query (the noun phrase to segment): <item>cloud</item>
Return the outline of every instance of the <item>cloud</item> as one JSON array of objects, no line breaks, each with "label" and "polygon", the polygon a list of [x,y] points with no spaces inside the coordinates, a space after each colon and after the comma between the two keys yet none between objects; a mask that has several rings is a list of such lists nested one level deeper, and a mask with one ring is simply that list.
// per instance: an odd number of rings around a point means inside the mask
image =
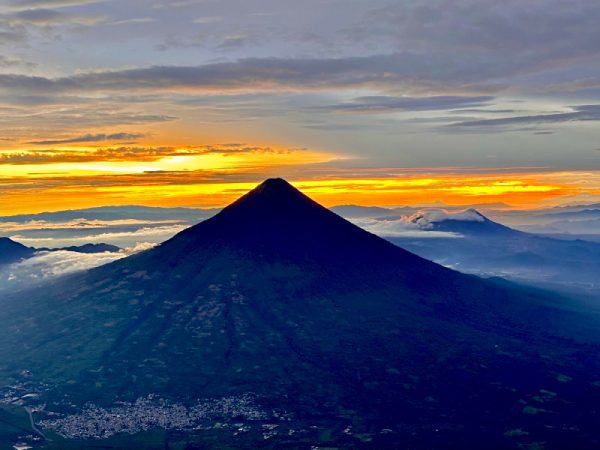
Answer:
[{"label": "cloud", "polygon": [[593,0],[575,0],[571,2],[560,0],[531,1],[507,0],[500,2],[493,0],[433,0],[425,2],[397,2],[384,6],[376,6],[359,22],[342,30],[349,43],[357,45],[373,44],[395,46],[400,49],[413,49],[417,52],[432,54],[445,51],[458,65],[462,63],[460,54],[465,53],[482,67],[495,65],[498,70],[533,68],[539,69],[568,65],[572,60],[597,57],[599,49],[596,44],[600,39],[600,30],[597,24],[600,13],[600,4]]},{"label": "cloud", "polygon": [[417,111],[444,110],[467,107],[483,106],[494,100],[494,97],[488,96],[439,96],[417,97],[371,96],[356,97],[352,102],[338,104],[325,107],[327,109],[339,112],[358,113],[380,113],[400,111]]},{"label": "cloud", "polygon": [[66,24],[75,25],[94,25],[104,20],[104,16],[100,15],[76,15],[63,13],[52,9],[43,9],[28,9],[5,15],[0,16],[0,20],[13,24],[20,25],[31,25],[41,27],[47,27]]},{"label": "cloud", "polygon": [[463,236],[458,233],[437,231],[433,231],[434,223],[447,220],[483,222],[486,219],[474,209],[468,209],[464,211],[451,212],[443,209],[431,208],[420,210],[409,216],[402,216],[398,218],[360,218],[351,220],[357,225],[375,234],[385,237],[428,238],[460,238]]},{"label": "cloud", "polygon": [[[95,104],[88,105],[87,99],[81,99],[68,96],[64,98],[56,97],[56,105],[64,101],[65,107],[52,107],[51,98],[25,96],[21,98],[12,98],[22,102],[31,101],[34,106],[40,101],[49,106],[30,109],[26,103],[5,111],[0,116],[0,126],[5,130],[12,126],[17,129],[24,128],[38,132],[42,132],[46,135],[59,131],[63,133],[68,131],[79,132],[84,129],[107,127],[120,127],[126,125],[167,122],[177,120],[175,116],[160,114],[151,114],[129,107],[124,107],[117,103],[110,104],[106,101],[99,101]],[[79,100],[84,105],[76,105]]]},{"label": "cloud", "polygon": [[189,226],[186,224],[171,224],[167,225],[142,227],[129,231],[108,231],[83,235],[70,235],[58,237],[40,237],[20,235],[14,235],[10,238],[27,246],[40,247],[64,247],[74,245],[80,245],[88,243],[106,243],[122,247],[128,247],[138,242],[150,242],[157,243],[165,241]]},{"label": "cloud", "polygon": [[219,22],[223,20],[223,16],[202,16],[204,17],[199,17],[193,20],[194,25],[195,24],[206,24]]},{"label": "cloud", "polygon": [[13,58],[2,55],[0,55],[0,67],[8,68],[11,67],[23,67],[32,68],[36,66],[34,63],[17,58]]},{"label": "cloud", "polygon": [[[367,87],[390,93],[409,93],[413,95],[481,95],[506,89],[529,89],[551,84],[557,70],[582,70],[559,83],[578,81],[600,84],[595,63],[599,55],[600,31],[597,26],[600,10],[598,2],[591,0],[564,0],[530,1],[525,8],[519,0],[509,0],[500,3],[490,0],[433,0],[429,2],[397,2],[383,6],[381,2],[373,2],[367,7],[352,3],[347,10],[334,16],[332,5],[325,5],[322,12],[332,19],[325,31],[306,26],[300,11],[297,24],[291,20],[287,31],[279,22],[282,18],[253,29],[252,12],[242,9],[240,15],[247,14],[234,25],[222,24],[220,39],[215,35],[210,37],[216,46],[212,50],[233,50],[248,44],[270,40],[271,45],[256,54],[272,56],[211,63],[195,67],[161,66],[87,73],[57,78],[1,78],[0,84],[7,88],[31,89],[47,92],[147,89],[248,90],[287,89],[310,90]],[[25,9],[23,19],[38,21],[61,21],[62,13],[51,8],[91,3],[83,0],[28,0],[12,4],[35,9]],[[290,51],[281,45],[281,36],[291,36],[309,46],[293,54],[314,54],[314,44],[303,41],[299,36],[315,35],[335,49],[329,58],[289,58]],[[180,0],[168,2],[157,2],[140,17],[116,17],[112,24],[140,23],[157,18],[153,9],[170,9],[203,3],[199,1]],[[203,24],[215,22],[224,15],[211,1],[211,8],[196,8],[184,20]],[[155,37],[189,43],[193,40],[188,29],[179,29],[167,36],[157,30]],[[535,78],[538,74],[549,74],[545,77]],[[381,108],[391,108],[385,101]]]},{"label": "cloud", "polygon": [[78,163],[103,161],[107,162],[124,161],[155,161],[172,156],[178,156],[194,154],[195,153],[181,152],[171,147],[145,148],[147,147],[119,147],[115,148],[98,149],[90,151],[71,151],[53,150],[37,151],[17,152],[0,154],[0,164],[11,164],[15,165],[30,164]]},{"label": "cloud", "polygon": [[119,25],[140,24],[155,22],[155,19],[150,17],[139,17],[137,18],[133,18],[115,21],[107,23],[107,25],[117,26]]},{"label": "cloud", "polygon": [[568,122],[587,121],[600,121],[600,104],[594,104],[592,105],[571,106],[571,111],[551,114],[524,115],[501,118],[475,120],[458,122],[448,125],[451,128],[488,128],[492,129],[516,126],[547,124],[556,124]]},{"label": "cloud", "polygon": [[40,8],[52,8],[73,7],[85,5],[89,4],[100,3],[107,0],[19,0],[11,2],[12,8],[21,8],[25,9]]},{"label": "cloud", "polygon": [[168,0],[155,3],[152,6],[153,9],[162,9],[179,8],[183,7],[192,6],[203,2],[206,0]]},{"label": "cloud", "polygon": [[41,145],[54,145],[72,143],[84,143],[93,142],[112,141],[135,140],[144,137],[144,134],[138,133],[128,133],[120,132],[122,133],[102,134],[88,134],[60,140],[51,140],[31,141],[30,144]]},{"label": "cloud", "polygon": [[353,223],[370,232],[383,237],[427,238],[460,238],[463,236],[457,233],[434,231],[430,231],[421,227],[419,224],[409,221],[404,218],[392,219],[358,218],[352,220]]},{"label": "cloud", "polygon": [[[195,156],[211,154],[231,155],[238,154],[288,154],[307,150],[303,148],[282,148],[251,146],[231,146],[231,144],[226,144],[222,146],[214,146],[192,147],[177,149],[173,147],[127,147],[105,148],[84,151],[64,150],[19,151],[7,153],[0,153],[0,164],[10,164],[15,165],[95,162],[99,161],[108,162],[128,161],[145,162],[157,161],[165,158],[179,156]],[[93,140],[85,141],[61,140],[63,141],[45,141],[59,144],[73,142],[94,142]],[[39,145],[44,142],[34,142]]]},{"label": "cloud", "polygon": [[75,231],[138,226],[139,228],[153,226],[163,226],[181,224],[179,220],[150,220],[131,219],[109,220],[94,220],[81,218],[73,220],[58,222],[52,222],[44,220],[32,220],[24,222],[4,221],[0,221],[0,233],[5,234],[27,231],[37,231],[58,230],[62,231],[69,230],[77,230]]},{"label": "cloud", "polygon": [[157,66],[142,68],[83,73],[59,78],[5,74],[0,75],[0,89],[31,94],[90,92],[104,92],[134,90],[177,92],[185,89],[204,92],[225,91],[275,91],[288,89],[311,90],[369,87],[387,90],[400,90],[428,86],[432,89],[448,89],[452,86],[463,88],[469,84],[481,81],[480,76],[472,65],[459,68],[455,66],[449,71],[447,57],[418,56],[409,52],[359,57],[333,58],[248,58],[230,62],[211,63],[199,66]]},{"label": "cloud", "polygon": [[449,220],[458,221],[465,221],[482,222],[486,219],[474,209],[470,209],[458,212],[452,212],[442,209],[425,209],[417,212],[412,215],[403,218],[405,221],[416,224],[420,229],[430,229],[433,223]]},{"label": "cloud", "polygon": [[111,253],[111,252],[91,254],[87,254],[62,250],[60,251],[42,251],[32,258],[23,261],[14,265],[11,269],[11,273],[13,277],[27,275],[35,277],[48,278],[88,269],[120,259],[126,256],[126,252]]},{"label": "cloud", "polygon": [[156,244],[140,242],[131,247],[115,253],[111,252],[89,254],[67,251],[40,251],[33,257],[20,262],[0,267],[0,292],[4,292],[21,289],[65,275],[87,270],[100,266],[151,248]]},{"label": "cloud", "polygon": [[0,15],[0,44],[8,44],[13,43],[20,42],[26,39],[27,33],[24,27],[19,25],[12,24],[4,20],[2,15]]}]

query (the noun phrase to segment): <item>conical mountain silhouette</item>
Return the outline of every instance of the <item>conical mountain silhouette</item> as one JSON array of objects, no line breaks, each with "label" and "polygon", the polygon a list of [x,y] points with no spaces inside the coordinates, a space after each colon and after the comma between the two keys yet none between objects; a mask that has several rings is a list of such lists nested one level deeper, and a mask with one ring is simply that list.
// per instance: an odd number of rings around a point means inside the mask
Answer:
[{"label": "conical mountain silhouette", "polygon": [[[6,299],[0,312],[1,322],[13,324],[0,338],[0,381],[26,369],[38,380],[48,383],[47,401],[63,397],[77,406],[90,401],[108,406],[119,400],[132,400],[151,393],[181,401],[253,393],[264,406],[282,408],[304,426],[315,425],[339,430],[331,443],[343,442],[348,424],[357,433],[369,433],[371,444],[353,440],[356,445],[375,448],[509,448],[529,442],[552,440],[576,449],[597,439],[598,404],[597,373],[598,332],[597,320],[564,299],[501,282],[492,282],[454,272],[416,256],[349,223],[309,199],[282,179],[268,180],[212,218],[186,230],[154,249],[63,280],[18,298]],[[299,444],[291,438],[286,444],[295,449]]]},{"label": "conical mountain silhouette", "polygon": [[269,179],[227,207],[215,216],[182,232],[156,250],[163,258],[171,259],[174,255],[178,258],[204,251],[206,246],[249,252],[261,258],[283,260],[300,260],[317,264],[362,268],[366,266],[387,264],[391,262],[403,265],[405,270],[440,268],[354,225],[315,202],[282,179]]}]

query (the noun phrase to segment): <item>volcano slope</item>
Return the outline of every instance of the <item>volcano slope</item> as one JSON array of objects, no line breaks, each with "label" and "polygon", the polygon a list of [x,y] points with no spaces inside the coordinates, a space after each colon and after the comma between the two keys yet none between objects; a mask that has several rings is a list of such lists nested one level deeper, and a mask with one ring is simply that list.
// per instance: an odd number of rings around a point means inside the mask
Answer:
[{"label": "volcano slope", "polygon": [[[304,429],[326,427],[328,446],[389,448],[514,448],[545,443],[545,448],[588,448],[599,445],[600,374],[598,370],[599,331],[597,315],[553,294],[457,273],[419,257],[357,227],[314,202],[281,179],[269,179],[212,218],[182,232],[156,248],[56,282],[20,296],[2,299],[0,315],[5,331],[0,338],[0,382],[8,385],[26,374],[31,383],[42,387],[39,398],[52,408],[77,410],[87,403],[107,408],[119,401],[134,401],[149,394],[188,405],[202,398],[252,395],[263,409],[281,411],[286,421]],[[240,447],[298,448],[301,438],[291,432],[255,442],[236,441]]]}]

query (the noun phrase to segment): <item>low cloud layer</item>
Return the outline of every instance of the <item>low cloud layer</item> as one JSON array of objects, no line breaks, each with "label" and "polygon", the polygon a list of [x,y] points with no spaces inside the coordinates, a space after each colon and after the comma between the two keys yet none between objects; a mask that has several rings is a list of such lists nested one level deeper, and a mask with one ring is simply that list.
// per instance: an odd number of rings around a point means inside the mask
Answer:
[{"label": "low cloud layer", "polygon": [[51,247],[64,247],[74,245],[82,245],[88,243],[105,243],[123,247],[133,246],[137,242],[145,242],[160,243],[170,238],[179,232],[184,230],[189,225],[177,224],[172,225],[166,225],[136,228],[129,231],[108,230],[104,229],[98,232],[78,233],[73,230],[61,234],[55,233],[51,236],[42,236],[22,233],[9,236],[14,240],[26,245],[38,248]]},{"label": "low cloud layer", "polygon": [[23,231],[41,231],[58,230],[62,231],[75,230],[90,230],[125,227],[139,227],[179,225],[181,221],[168,219],[149,221],[151,220],[130,219],[108,220],[84,219],[84,218],[66,221],[29,220],[24,222],[10,221],[5,221],[4,217],[0,223],[0,234],[5,234]]},{"label": "low cloud layer", "polygon": [[134,246],[115,253],[110,252],[89,254],[67,251],[41,251],[33,257],[20,262],[0,267],[0,294],[26,288],[62,276],[86,270],[106,264],[136,253],[152,248],[155,244],[147,243],[139,243]]}]

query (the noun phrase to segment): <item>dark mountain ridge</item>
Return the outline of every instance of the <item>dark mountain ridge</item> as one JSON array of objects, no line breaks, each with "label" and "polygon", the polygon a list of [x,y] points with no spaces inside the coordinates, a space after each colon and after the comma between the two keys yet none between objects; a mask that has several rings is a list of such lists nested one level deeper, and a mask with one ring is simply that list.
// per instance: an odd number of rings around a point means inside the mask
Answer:
[{"label": "dark mountain ridge", "polygon": [[110,253],[115,253],[120,251],[122,249],[119,247],[114,245],[103,243],[88,243],[78,246],[72,246],[57,248],[41,248],[37,250],[42,251],[69,251],[79,253],[92,254],[109,252]]},{"label": "dark mountain ridge", "polygon": [[56,248],[40,248],[28,247],[7,237],[0,237],[0,265],[14,263],[34,257],[38,252],[47,251],[51,252],[64,250],[79,253],[85,253],[89,254],[109,252],[114,253],[122,250],[118,247],[113,245],[102,243],[91,243],[75,246]]},{"label": "dark mountain ridge", "polygon": [[0,237],[0,264],[7,264],[15,262],[31,257],[35,253],[35,249],[26,246],[22,244],[16,242],[6,237]]},{"label": "dark mountain ridge", "polygon": [[[281,179],[268,180],[212,218],[186,230],[156,248],[68,278],[20,296],[4,299],[0,320],[9,324],[0,339],[0,381],[10,383],[24,371],[49,387],[40,395],[49,404],[83,405],[88,402],[106,406],[152,394],[184,402],[252,393],[265,408],[279,408],[305,429],[311,424],[333,430],[329,444],[350,448],[515,448],[541,441],[549,442],[549,448],[579,447],[598,444],[599,395],[596,380],[600,339],[596,315],[558,296],[502,282],[486,281],[438,266],[353,225],[308,198]],[[287,437],[275,442],[297,449],[300,437]],[[240,447],[264,446],[264,442],[240,442]],[[365,441],[342,432],[349,426]]]},{"label": "dark mountain ridge", "polygon": [[8,216],[0,216],[0,222],[17,222],[40,221],[57,222],[81,219],[94,220],[111,220],[128,219],[151,220],[161,220],[168,216],[180,219],[184,219],[195,222],[216,213],[219,209],[205,209],[185,208],[181,207],[173,208],[151,207],[135,205],[126,205],[122,206],[104,206],[91,208],[46,212],[31,214],[23,214]]}]

